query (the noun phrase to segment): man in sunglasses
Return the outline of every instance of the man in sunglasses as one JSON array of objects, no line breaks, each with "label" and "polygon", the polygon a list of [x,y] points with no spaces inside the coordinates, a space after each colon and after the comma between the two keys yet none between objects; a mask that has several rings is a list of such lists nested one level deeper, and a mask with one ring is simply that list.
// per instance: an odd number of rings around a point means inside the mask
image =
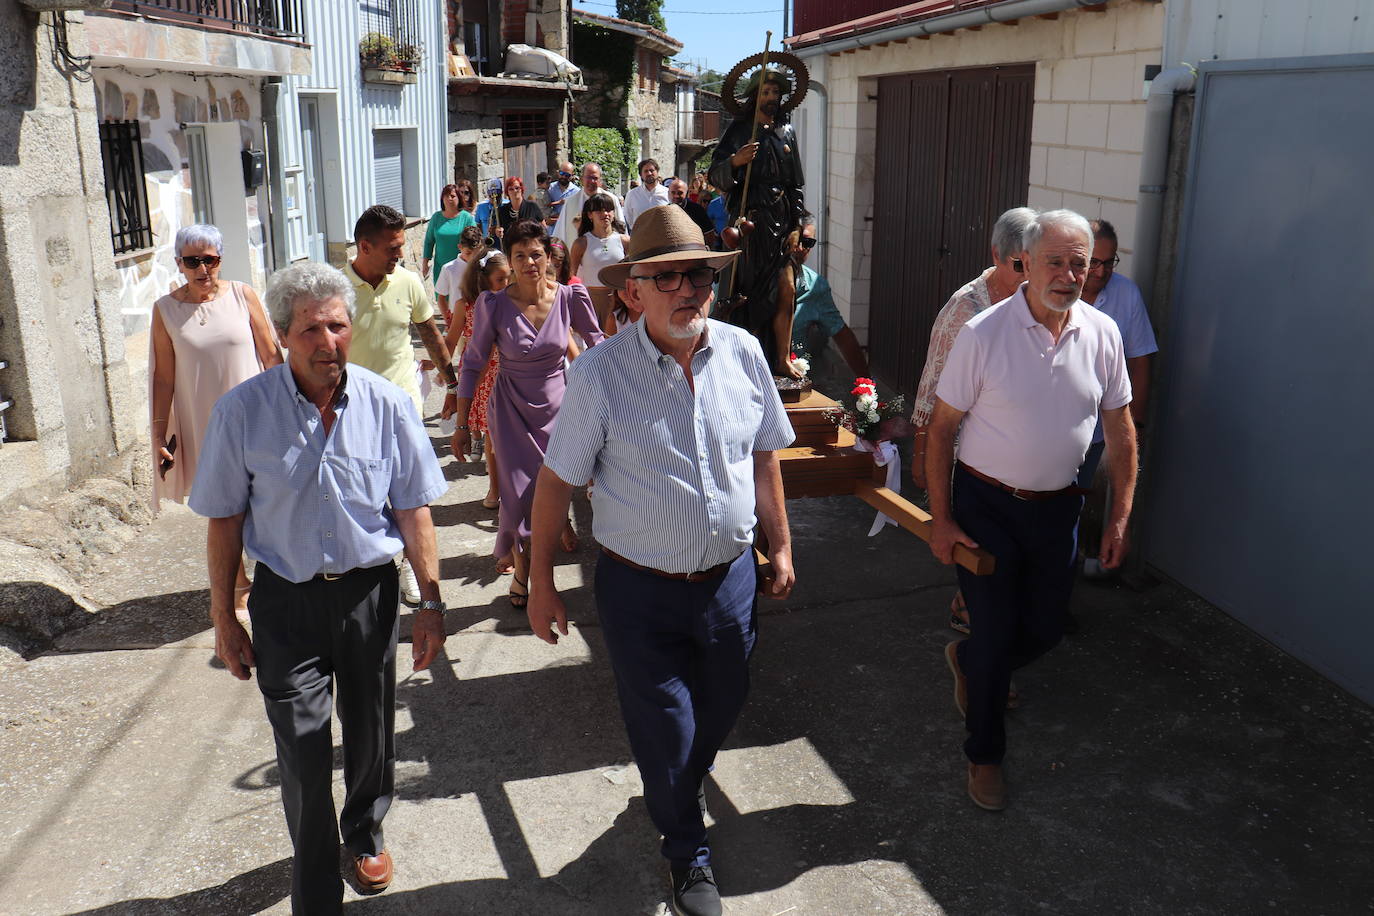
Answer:
[{"label": "man in sunglasses", "polygon": [[546,211],[554,223],[563,210],[564,199],[578,190],[578,186],[574,180],[575,175],[573,163],[564,161],[560,166],[555,180],[548,185],[547,189],[550,205]]},{"label": "man in sunglasses", "polygon": [[789,237],[793,262],[796,266],[796,307],[793,320],[792,348],[794,352],[808,353],[811,357],[813,379],[820,370],[815,358],[822,356],[832,338],[854,377],[867,377],[869,373],[867,359],[856,337],[836,308],[828,282],[805,263],[816,243],[815,218],[806,215],[802,220],[802,226]]},{"label": "man in sunglasses", "polygon": [[715,228],[705,208],[701,205],[689,199],[689,189],[687,183],[679,179],[673,179],[668,186],[668,194],[671,203],[682,208],[703,233],[707,245],[714,249],[718,238]]},{"label": "man in sunglasses", "polygon": [[568,633],[566,609],[554,583],[553,564],[573,488],[593,479],[593,533],[602,550],[596,571],[595,596],[629,739],[643,781],[645,801],[670,867],[674,913],[713,916],[721,913],[704,819],[703,782],[747,697],[759,585],[753,551],[756,523],[763,533],[774,573],[768,591],[776,599],[788,596],[794,576],[777,451],[795,439],[758,341],[743,329],[707,318],[717,271],[737,254],[710,252],[700,230],[680,207],[654,207],[640,217],[623,262],[602,268],[601,279],[620,290],[642,319],[574,360],[562,407],[538,481],[533,512],[529,618],[534,634],[552,644]]}]

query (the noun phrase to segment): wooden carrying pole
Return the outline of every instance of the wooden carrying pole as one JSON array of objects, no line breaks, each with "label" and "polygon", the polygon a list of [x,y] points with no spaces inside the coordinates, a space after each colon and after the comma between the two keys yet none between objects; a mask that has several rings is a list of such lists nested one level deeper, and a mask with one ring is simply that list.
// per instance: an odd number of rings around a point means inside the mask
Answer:
[{"label": "wooden carrying pole", "polygon": [[[756,142],[759,134],[759,122],[757,116],[758,95],[761,94],[768,70],[768,57],[771,46],[771,29],[766,34],[759,85],[755,98],[755,113],[751,131],[751,143]],[[748,192],[750,184],[754,159],[751,159],[747,165],[743,184],[739,214],[736,219],[737,230],[744,220],[747,210]],[[729,290],[726,299],[733,297],[736,287],[737,265],[732,265]],[[744,232],[740,229],[739,244],[742,251],[744,245]]]},{"label": "wooden carrying pole", "polygon": [[[897,522],[902,528],[916,535],[928,543],[931,537],[932,527],[931,516],[890,489],[867,480],[856,481],[854,495]],[[981,548],[969,548],[956,542],[953,552],[954,561],[976,575],[987,575],[992,573],[995,567],[995,557]]]}]

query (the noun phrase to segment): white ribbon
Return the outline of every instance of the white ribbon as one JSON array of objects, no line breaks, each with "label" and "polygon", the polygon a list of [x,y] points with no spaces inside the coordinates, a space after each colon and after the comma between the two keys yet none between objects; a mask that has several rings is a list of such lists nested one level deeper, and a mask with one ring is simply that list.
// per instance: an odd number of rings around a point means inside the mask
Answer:
[{"label": "white ribbon", "polygon": [[[875,465],[887,468],[885,486],[896,493],[900,493],[900,463],[896,446],[889,440],[880,441],[876,447],[865,439],[857,438],[854,447],[863,452],[872,454]],[[879,511],[868,533],[870,537],[874,536],[887,525],[899,525],[896,521]]]}]

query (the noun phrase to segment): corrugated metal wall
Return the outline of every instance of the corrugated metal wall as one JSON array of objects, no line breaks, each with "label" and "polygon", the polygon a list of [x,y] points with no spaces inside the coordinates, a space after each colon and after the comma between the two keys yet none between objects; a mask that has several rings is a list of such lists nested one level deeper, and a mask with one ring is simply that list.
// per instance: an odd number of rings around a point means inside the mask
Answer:
[{"label": "corrugated metal wall", "polygon": [[[376,192],[373,163],[373,128],[414,128],[418,135],[418,188],[407,188],[408,216],[427,216],[437,207],[439,191],[445,182],[445,143],[447,122],[445,40],[442,4],[426,0],[399,0],[414,5],[422,54],[416,83],[399,87],[381,87],[363,84],[358,49],[362,33],[359,4],[345,0],[305,0],[305,32],[313,50],[313,74],[286,78],[278,112],[283,140],[282,166],[286,169],[302,166],[303,152],[300,140],[298,94],[302,90],[336,90],[339,149],[324,149],[324,158],[339,160],[339,175],[325,175],[333,199],[342,201],[342,222],[348,233],[358,214],[375,202]],[[327,238],[332,243],[347,241],[334,233]]]}]

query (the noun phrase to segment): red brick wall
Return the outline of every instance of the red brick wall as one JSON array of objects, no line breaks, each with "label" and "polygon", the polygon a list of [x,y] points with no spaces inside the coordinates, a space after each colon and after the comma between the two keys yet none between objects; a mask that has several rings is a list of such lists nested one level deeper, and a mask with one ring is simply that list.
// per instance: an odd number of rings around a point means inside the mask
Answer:
[{"label": "red brick wall", "polygon": [[503,5],[503,21],[502,25],[504,44],[525,43],[525,27],[526,15],[529,11],[529,0],[507,0]]}]

